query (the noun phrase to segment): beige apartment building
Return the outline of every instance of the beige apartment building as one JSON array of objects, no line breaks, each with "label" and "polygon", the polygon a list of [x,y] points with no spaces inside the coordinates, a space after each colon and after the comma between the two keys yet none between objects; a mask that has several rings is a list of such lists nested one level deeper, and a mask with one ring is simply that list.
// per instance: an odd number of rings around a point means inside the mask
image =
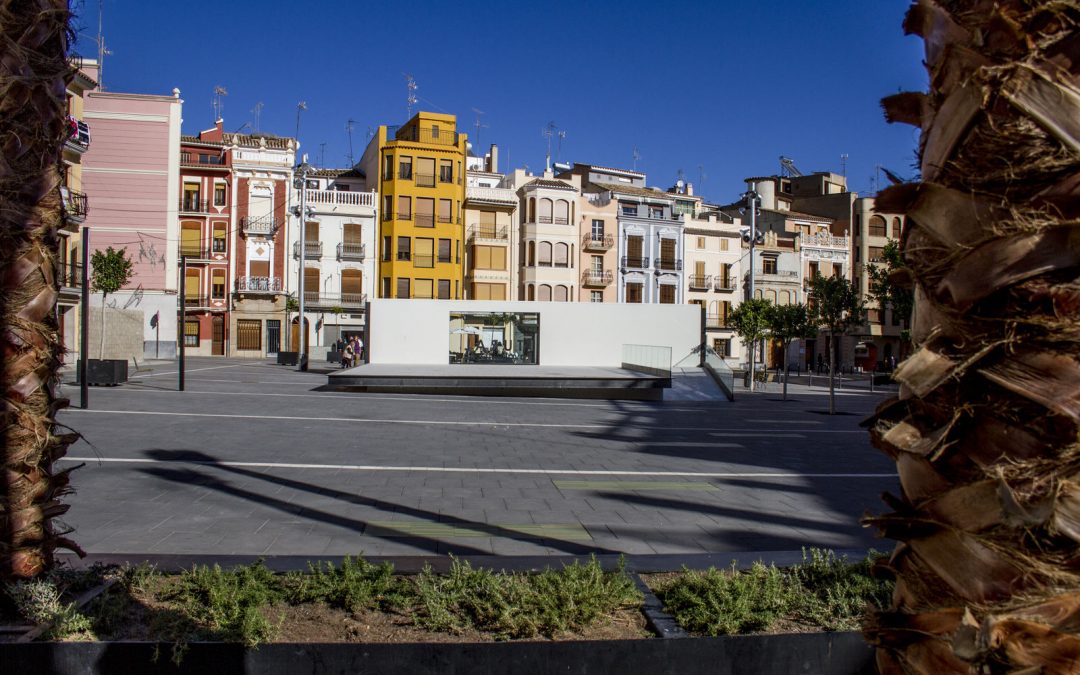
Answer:
[{"label": "beige apartment building", "polygon": [[557,180],[548,170],[541,177],[533,176],[518,168],[509,179],[519,198],[520,246],[522,266],[519,291],[521,299],[531,301],[575,302],[579,294],[578,262],[579,230],[577,223],[579,215],[580,177],[572,176]]},{"label": "beige apartment building", "polygon": [[493,143],[488,153],[482,158],[470,154],[466,161],[467,170],[464,208],[465,242],[464,281],[465,299],[486,300],[517,300],[520,260],[517,227],[518,196],[514,190],[504,185],[506,177],[499,172],[499,149]]},{"label": "beige apartment building", "polygon": [[903,358],[901,332],[907,328],[908,317],[901,317],[889,307],[882,308],[869,297],[870,286],[868,268],[880,263],[884,247],[890,240],[899,241],[902,233],[903,216],[899,214],[880,213],[875,210],[875,200],[869,197],[855,199],[853,218],[853,247],[855,270],[853,281],[868,307],[866,324],[858,329],[857,360],[862,362],[867,369],[878,363],[889,364],[894,356],[898,360]]}]

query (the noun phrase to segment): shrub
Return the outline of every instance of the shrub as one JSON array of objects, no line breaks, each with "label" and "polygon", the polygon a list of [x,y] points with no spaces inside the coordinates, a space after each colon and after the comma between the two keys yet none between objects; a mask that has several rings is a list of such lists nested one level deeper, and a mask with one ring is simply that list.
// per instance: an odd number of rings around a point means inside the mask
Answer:
[{"label": "shrub", "polygon": [[346,557],[339,568],[328,562],[309,565],[309,573],[291,573],[286,577],[287,597],[289,603],[322,602],[354,612],[364,609],[388,609],[405,606],[409,601],[408,586],[394,576],[394,566],[389,563],[374,565],[360,557],[354,558]]},{"label": "shrub", "polygon": [[197,566],[181,574],[174,588],[164,594],[165,599],[177,601],[204,631],[210,631],[209,635],[201,633],[193,637],[216,639],[253,646],[271,639],[276,635],[277,629],[261,610],[284,598],[279,578],[260,561],[251,565],[239,566],[226,571],[216,564],[212,567]]},{"label": "shrub", "polygon": [[60,592],[56,584],[50,580],[16,581],[6,589],[20,614],[28,620],[38,625],[50,625],[43,635],[48,639],[61,639],[76,633],[88,632],[92,627],[89,619],[77,610],[73,604],[62,602]]}]

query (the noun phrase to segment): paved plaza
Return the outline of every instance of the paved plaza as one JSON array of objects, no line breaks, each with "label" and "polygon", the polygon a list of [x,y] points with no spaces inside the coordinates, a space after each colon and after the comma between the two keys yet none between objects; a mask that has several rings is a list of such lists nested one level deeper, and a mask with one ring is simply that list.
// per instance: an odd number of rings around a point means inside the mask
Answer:
[{"label": "paved plaza", "polygon": [[[90,554],[188,554],[327,557],[351,554],[406,556],[454,553],[462,555],[693,554],[739,552],[788,552],[811,546],[850,550],[889,547],[857,522],[866,510],[882,511],[880,492],[897,490],[894,465],[871,446],[860,423],[882,395],[845,389],[838,398],[839,415],[829,417],[824,389],[793,386],[792,401],[780,402],[777,384],[764,393],[739,393],[736,401],[643,402],[335,393],[319,391],[327,376],[259,361],[188,359],[187,391],[177,392],[175,364],[160,363],[118,388],[90,388],[91,410],[65,410],[60,419],[83,435],[64,463],[86,463],[75,475],[67,523],[76,529],[73,536]],[[78,389],[69,385],[64,390],[77,401]]]}]

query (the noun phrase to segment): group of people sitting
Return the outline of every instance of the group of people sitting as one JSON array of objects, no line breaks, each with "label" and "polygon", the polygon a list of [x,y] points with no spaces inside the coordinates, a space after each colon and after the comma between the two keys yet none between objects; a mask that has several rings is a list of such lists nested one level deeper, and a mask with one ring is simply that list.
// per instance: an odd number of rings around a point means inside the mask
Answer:
[{"label": "group of people sitting", "polygon": [[347,340],[339,340],[334,347],[341,353],[341,364],[342,368],[348,368],[359,364],[364,359],[364,344],[361,338],[355,336]]}]

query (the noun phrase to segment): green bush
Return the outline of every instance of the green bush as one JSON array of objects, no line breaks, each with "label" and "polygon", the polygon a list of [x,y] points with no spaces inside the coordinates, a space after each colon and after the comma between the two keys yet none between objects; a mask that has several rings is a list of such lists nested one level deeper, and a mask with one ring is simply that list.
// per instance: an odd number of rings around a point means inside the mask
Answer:
[{"label": "green bush", "polygon": [[309,565],[309,573],[290,573],[286,578],[287,598],[290,603],[322,602],[354,612],[364,609],[391,609],[404,606],[409,603],[408,585],[394,576],[394,566],[389,563],[374,565],[360,557],[354,558],[346,557],[339,568],[329,562]]},{"label": "green bush", "polygon": [[802,564],[791,568],[791,573],[802,588],[801,599],[797,611],[797,618],[828,630],[854,630],[859,628],[861,619],[869,605],[879,609],[888,606],[891,597],[892,583],[871,577],[870,569],[876,554],[872,552],[869,558],[852,563],[843,558],[839,558],[831,551],[810,548],[809,555],[804,551]]},{"label": "green bush", "polygon": [[574,563],[559,570],[546,569],[538,574],[497,573],[456,560],[452,562],[449,574],[441,577],[426,567],[416,580],[418,612],[417,623],[429,629],[456,632],[471,628],[491,632],[500,638],[551,637],[562,632],[584,628],[617,609],[640,604],[642,597],[629,577],[623,571],[605,572],[593,557],[587,564]]},{"label": "green bush", "polygon": [[282,600],[284,595],[280,579],[260,561],[250,565],[224,570],[216,564],[212,567],[196,566],[180,575],[174,588],[164,594],[164,599],[176,601],[203,630],[193,637],[243,643],[251,647],[273,638],[278,630],[264,614],[263,609]]},{"label": "green bush", "polygon": [[16,581],[5,589],[22,617],[38,625],[49,625],[48,629],[43,634],[46,639],[62,639],[71,635],[88,631],[92,626],[91,621],[71,604],[63,602],[57,584],[51,580]]}]

